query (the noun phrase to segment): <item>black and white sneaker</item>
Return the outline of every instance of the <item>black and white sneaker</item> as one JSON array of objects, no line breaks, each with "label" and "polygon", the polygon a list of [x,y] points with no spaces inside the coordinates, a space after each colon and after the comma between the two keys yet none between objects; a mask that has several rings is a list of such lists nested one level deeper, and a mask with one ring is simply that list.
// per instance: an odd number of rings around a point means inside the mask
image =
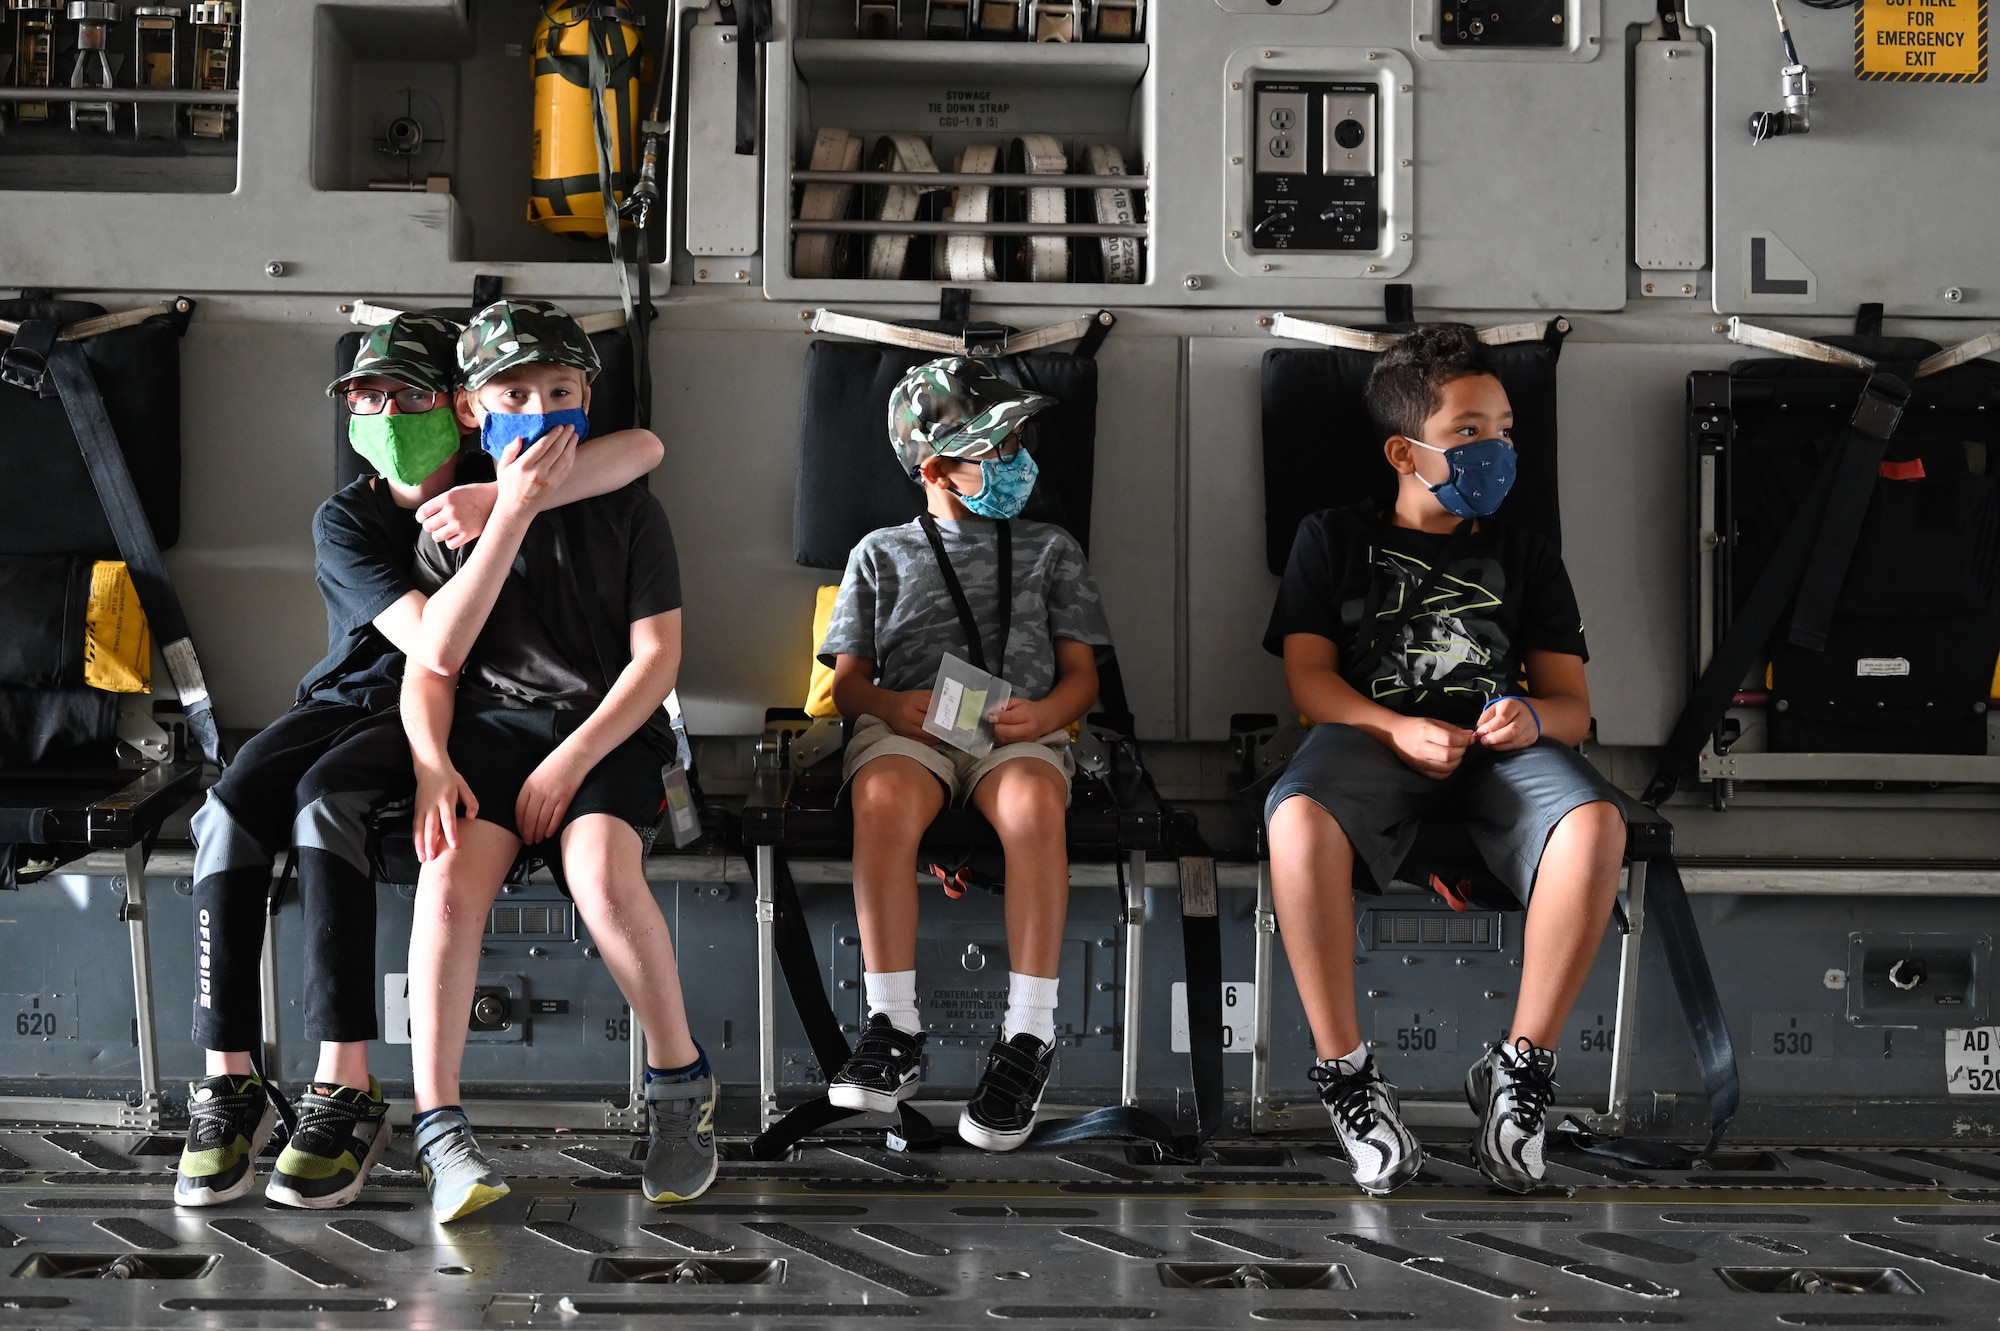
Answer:
[{"label": "black and white sneaker", "polygon": [[892,1113],[918,1090],[922,1073],[922,1054],[926,1033],[907,1034],[896,1028],[886,1014],[872,1013],[853,1053],[831,1081],[827,1095],[833,1105],[848,1109],[880,1113]]},{"label": "black and white sneaker", "polygon": [[1529,1192],[1544,1180],[1545,1117],[1557,1083],[1553,1080],[1556,1052],[1535,1046],[1524,1036],[1513,1043],[1493,1046],[1468,1072],[1465,1087],[1468,1103],[1479,1120],[1473,1146],[1483,1173],[1498,1186],[1516,1192]]},{"label": "black and white sneaker", "polygon": [[1356,1184],[1370,1195],[1384,1195],[1408,1182],[1420,1170],[1424,1157],[1419,1145],[1400,1119],[1399,1104],[1394,1087],[1384,1078],[1371,1054],[1359,1070],[1349,1071],[1345,1060],[1335,1060],[1331,1066],[1316,1063],[1309,1071],[1353,1169]]},{"label": "black and white sneaker", "polygon": [[961,1115],[957,1133],[967,1143],[991,1151],[1011,1151],[1024,1143],[1032,1132],[1037,1111],[1053,1065],[1054,1047],[1023,1031],[1010,1040],[994,1042],[989,1051],[988,1062],[975,1091]]}]

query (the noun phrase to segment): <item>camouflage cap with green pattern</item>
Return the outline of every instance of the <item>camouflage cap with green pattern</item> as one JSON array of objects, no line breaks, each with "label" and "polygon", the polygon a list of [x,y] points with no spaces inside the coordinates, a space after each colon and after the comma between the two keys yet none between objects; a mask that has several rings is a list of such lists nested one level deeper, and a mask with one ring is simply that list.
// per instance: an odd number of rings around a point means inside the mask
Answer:
[{"label": "camouflage cap with green pattern", "polygon": [[383,377],[435,392],[449,392],[457,383],[457,343],[462,330],[458,323],[428,314],[403,313],[369,331],[358,350],[351,369],[334,380],[325,391],[331,398],[354,380],[366,377]]},{"label": "camouflage cap with green pattern", "polygon": [[550,301],[509,299],[498,301],[478,312],[457,341],[457,362],[466,388],[476,390],[503,371],[523,364],[541,362],[573,366],[594,379],[600,368],[600,360],[588,336],[570,313]]},{"label": "camouflage cap with green pattern", "polygon": [[891,394],[887,419],[892,444],[903,466],[915,480],[924,461],[933,456],[959,457],[985,454],[1036,413],[1058,404],[1055,398],[1009,384],[978,360],[954,355],[920,365],[907,372]]}]

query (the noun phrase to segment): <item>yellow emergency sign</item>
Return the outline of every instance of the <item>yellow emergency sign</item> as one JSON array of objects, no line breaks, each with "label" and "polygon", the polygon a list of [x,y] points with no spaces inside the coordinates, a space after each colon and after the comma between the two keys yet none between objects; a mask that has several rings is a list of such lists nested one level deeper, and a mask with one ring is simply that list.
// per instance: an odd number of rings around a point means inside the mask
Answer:
[{"label": "yellow emergency sign", "polygon": [[1984,82],[1988,66],[1988,0],[1860,0],[1855,17],[1855,70],[1857,79],[1879,81],[1938,82]]}]

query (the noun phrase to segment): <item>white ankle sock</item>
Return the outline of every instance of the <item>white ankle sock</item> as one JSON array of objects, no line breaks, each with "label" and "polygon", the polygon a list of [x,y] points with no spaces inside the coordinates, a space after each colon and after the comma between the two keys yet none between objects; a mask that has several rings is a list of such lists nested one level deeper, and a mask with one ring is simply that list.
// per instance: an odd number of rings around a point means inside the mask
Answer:
[{"label": "white ankle sock", "polygon": [[1054,1037],[1054,1014],[1058,999],[1058,980],[1010,972],[1009,1000],[1006,1010],[1002,1035],[1003,1040],[1011,1040],[1017,1033],[1026,1032],[1046,1044],[1052,1044]]},{"label": "white ankle sock", "polygon": [[1331,1068],[1335,1063],[1346,1064],[1346,1071],[1357,1072],[1364,1067],[1369,1056],[1369,1046],[1365,1040],[1353,1051],[1333,1059],[1325,1059],[1319,1060],[1320,1065]]},{"label": "white ankle sock", "polygon": [[867,1004],[870,1016],[879,1013],[888,1017],[894,1027],[903,1034],[914,1035],[922,1030],[916,995],[916,971],[908,970],[882,973],[864,972],[864,981]]}]

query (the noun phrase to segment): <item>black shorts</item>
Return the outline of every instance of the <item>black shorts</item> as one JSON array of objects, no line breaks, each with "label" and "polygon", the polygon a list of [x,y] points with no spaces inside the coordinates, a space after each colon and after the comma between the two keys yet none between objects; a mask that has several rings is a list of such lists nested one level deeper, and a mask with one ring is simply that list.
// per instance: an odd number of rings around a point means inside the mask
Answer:
[{"label": "black shorts", "polygon": [[1424,817],[1460,819],[1486,864],[1524,903],[1528,901],[1547,840],[1564,815],[1585,804],[1603,800],[1622,810],[1620,793],[1576,750],[1546,737],[1529,748],[1500,753],[1472,748],[1451,776],[1437,781],[1408,766],[1394,751],[1358,729],[1340,723],[1315,725],[1266,799],[1266,823],[1284,799],[1304,795],[1333,816],[1378,886],[1389,883],[1411,850]]},{"label": "black shorts", "polygon": [[[588,712],[462,706],[455,716],[449,740],[450,758],[479,801],[478,818],[519,835],[514,814],[519,793],[538,765],[589,718]],[[589,814],[610,814],[632,825],[648,851],[659,827],[665,804],[664,759],[650,744],[635,735],[622,743],[598,763],[583,780],[564,815],[562,828]],[[544,856],[567,895],[554,842],[559,840],[560,829]]]}]

